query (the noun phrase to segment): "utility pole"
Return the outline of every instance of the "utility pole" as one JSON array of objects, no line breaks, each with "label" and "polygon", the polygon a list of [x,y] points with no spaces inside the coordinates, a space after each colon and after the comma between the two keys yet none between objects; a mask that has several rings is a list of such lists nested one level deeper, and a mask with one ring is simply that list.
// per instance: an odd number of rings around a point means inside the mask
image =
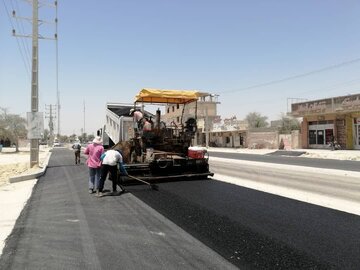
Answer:
[{"label": "utility pole", "polygon": [[83,133],[85,134],[86,133],[85,128],[85,99],[83,102],[83,122],[84,120],[83,125]]},{"label": "utility pole", "polygon": [[[31,85],[31,113],[37,113],[38,111],[38,54],[38,25],[39,27],[38,20],[38,0],[33,0],[32,21],[32,62]],[[32,167],[39,164],[39,139],[33,138],[30,141],[30,167]]]},{"label": "utility pole", "polygon": [[58,73],[58,68],[59,64],[58,59],[58,1],[55,1],[55,12],[56,16],[55,21],[55,33],[56,51],[56,83],[57,101],[57,118],[58,122],[57,129],[57,137],[59,138],[61,133],[60,124],[60,108],[61,110],[60,102],[60,98]]},{"label": "utility pole", "polygon": [[[28,137],[30,140],[30,167],[32,167],[39,164],[39,139],[41,139],[41,134],[43,131],[43,114],[38,112],[39,94],[38,74],[39,68],[39,47],[38,49],[39,41],[38,43],[39,38],[46,39],[57,39],[57,34],[55,34],[55,38],[51,38],[39,37],[39,21],[41,24],[48,23],[53,23],[41,20],[39,20],[39,0],[26,0],[31,4],[32,2],[32,18],[18,17],[17,18],[15,10],[13,10],[13,17],[16,18],[29,21],[32,23],[32,35],[17,35],[15,29],[12,30],[13,36],[31,38],[32,40],[32,54],[31,81],[31,112],[27,112],[28,124]],[[42,1],[41,6],[47,5],[52,6],[54,5],[43,2]],[[57,1],[55,1],[55,6],[57,6]],[[57,23],[57,17],[56,20]]]},{"label": "utility pole", "polygon": [[57,117],[53,116],[53,107],[56,107],[56,105],[50,105],[47,107],[46,105],[46,111],[49,110],[49,113],[46,113],[45,119],[46,118],[50,119],[49,120],[49,126],[50,136],[50,140],[48,144],[49,145],[53,145],[54,141],[54,118],[56,118]]},{"label": "utility pole", "polygon": [[204,125],[206,129],[206,146],[208,149],[209,145],[209,122],[208,111],[208,107],[206,107],[205,112],[206,112],[205,119],[205,125]]}]

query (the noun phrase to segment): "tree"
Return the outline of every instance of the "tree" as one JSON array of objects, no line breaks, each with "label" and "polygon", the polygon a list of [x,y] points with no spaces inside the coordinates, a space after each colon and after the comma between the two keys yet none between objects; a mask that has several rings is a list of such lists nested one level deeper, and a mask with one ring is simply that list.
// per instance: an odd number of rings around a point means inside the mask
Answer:
[{"label": "tree", "polygon": [[69,142],[69,137],[65,135],[60,135],[59,138],[60,142],[65,143]]},{"label": "tree", "polygon": [[85,143],[87,138],[87,133],[83,133],[81,134],[83,135],[79,136],[79,140],[83,143]]},{"label": "tree", "polygon": [[268,122],[267,121],[268,117],[264,116],[263,116],[259,113],[255,112],[251,112],[246,116],[245,120],[248,122],[249,128],[257,128],[266,127],[268,126]]},{"label": "tree", "polygon": [[282,133],[287,134],[294,130],[300,130],[300,122],[295,118],[288,116],[284,114],[282,114],[281,117],[281,126],[279,130],[281,134]]},{"label": "tree", "polygon": [[3,108],[0,108],[0,136],[4,138],[7,138],[14,143],[15,143],[16,147],[16,152],[18,152],[19,142],[19,138],[22,137],[26,137],[27,133],[26,124],[26,120],[18,115],[14,114],[9,114],[7,113],[7,109]]},{"label": "tree", "polygon": [[92,141],[94,141],[92,140],[96,137],[92,134],[89,134],[87,137],[87,142]]},{"label": "tree", "polygon": [[42,139],[42,142],[48,143],[46,142],[50,139],[49,138],[50,133],[48,129],[44,129],[43,135],[41,141]]},{"label": "tree", "polygon": [[68,138],[70,143],[72,143],[76,140],[77,136],[76,134],[73,134],[68,137],[70,138]]}]

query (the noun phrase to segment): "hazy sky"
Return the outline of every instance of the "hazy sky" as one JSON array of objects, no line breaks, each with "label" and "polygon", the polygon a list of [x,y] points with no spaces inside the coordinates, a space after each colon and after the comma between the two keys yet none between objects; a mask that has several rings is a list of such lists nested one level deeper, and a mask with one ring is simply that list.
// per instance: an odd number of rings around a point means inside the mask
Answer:
[{"label": "hazy sky", "polygon": [[[314,99],[360,93],[360,1],[310,0],[247,0],[110,0],[104,1],[86,0],[59,0],[59,85],[61,104],[61,130],[63,134],[79,133],[84,124],[83,104],[85,100],[85,128],[87,133],[93,133],[105,123],[105,102],[132,102],[137,92],[146,87],[165,89],[195,89],[219,94],[218,114],[225,118],[234,115],[241,120],[250,112],[256,111],[274,120],[287,110],[287,98],[297,98]],[[11,36],[12,26],[18,33],[31,34],[31,24],[8,18],[6,7],[11,14],[13,7],[20,16],[31,16],[31,6],[22,0],[0,0],[0,107],[6,107],[10,112],[24,115],[30,108],[30,74],[29,63],[31,43],[31,39],[17,39]],[[50,40],[40,40],[39,51],[40,68],[39,72],[40,96],[39,111],[45,111],[45,104],[56,104],[55,42]],[[54,8],[42,7],[40,11],[40,19],[53,20],[55,16]],[[53,25],[43,24],[40,28],[40,35],[50,37],[55,33]],[[271,84],[265,83],[304,74],[310,74]]]}]

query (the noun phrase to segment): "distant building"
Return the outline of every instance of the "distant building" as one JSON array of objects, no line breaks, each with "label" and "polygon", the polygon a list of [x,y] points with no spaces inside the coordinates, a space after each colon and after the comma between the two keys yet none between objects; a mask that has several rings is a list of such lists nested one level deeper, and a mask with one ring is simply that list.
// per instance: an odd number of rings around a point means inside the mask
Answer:
[{"label": "distant building", "polygon": [[[197,111],[196,115],[197,119],[197,132],[195,138],[195,145],[206,145],[206,132],[211,130],[213,127],[213,122],[218,121],[220,117],[217,114],[217,104],[221,104],[218,100],[218,95],[209,94],[199,98],[197,102],[193,102],[185,105],[175,104],[167,105],[165,109],[165,114],[162,119],[164,120],[167,126],[175,125],[178,126],[184,125],[185,121],[189,118],[195,116],[195,111]],[[184,111],[183,118],[182,116],[183,110]]]},{"label": "distant building", "polygon": [[247,133],[248,125],[247,121],[243,120],[237,120],[236,116],[224,119],[224,123],[217,121],[213,124],[213,128],[210,133],[210,141],[209,146],[220,147],[247,147],[246,141],[247,137]]},{"label": "distant building", "polygon": [[333,136],[336,139],[343,149],[360,149],[360,94],[356,94],[354,95],[343,96],[292,104],[291,115],[295,117],[302,117],[303,119],[301,126],[301,143],[303,148],[327,148]]}]

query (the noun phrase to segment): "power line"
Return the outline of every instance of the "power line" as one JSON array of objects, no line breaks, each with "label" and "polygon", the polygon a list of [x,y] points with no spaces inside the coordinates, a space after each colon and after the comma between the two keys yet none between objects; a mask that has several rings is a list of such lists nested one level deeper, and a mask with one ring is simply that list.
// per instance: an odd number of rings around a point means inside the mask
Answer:
[{"label": "power line", "polygon": [[308,91],[301,92],[296,95],[301,95],[309,93],[328,91],[338,90],[339,89],[338,87],[340,86],[349,85],[360,82],[360,79],[355,79],[348,81],[331,85],[329,86],[318,89],[306,90]]},{"label": "power line", "polygon": [[[27,63],[25,59],[26,59],[22,51],[18,37],[16,37],[17,45],[18,45],[18,49],[20,53],[26,71],[29,79],[30,79],[30,68],[28,63]],[[15,28],[11,19],[9,11],[7,5],[6,6],[5,0],[2,1],[8,18],[11,26],[12,26],[12,29],[16,29]]]},{"label": "power line", "polygon": [[[26,51],[28,55],[28,59],[30,62],[31,55],[29,45],[28,43],[25,43],[26,46],[25,47]],[[25,28],[22,20],[20,20],[20,24],[22,32],[22,34],[25,34]],[[18,1],[16,0],[15,1],[16,6],[19,16],[21,16],[20,12],[20,8],[18,4]],[[17,21],[19,21],[18,18]],[[22,40],[24,40],[23,38]]]},{"label": "power line", "polygon": [[358,62],[360,62],[360,58],[357,58],[352,60],[329,66],[319,69],[304,73],[287,77],[285,78],[280,79],[258,84],[247,87],[227,91],[219,92],[219,94],[224,94],[236,92],[244,91],[252,89],[259,88],[275,84],[277,84],[296,79],[309,76],[312,75],[330,70],[345,66],[354,64]]}]

